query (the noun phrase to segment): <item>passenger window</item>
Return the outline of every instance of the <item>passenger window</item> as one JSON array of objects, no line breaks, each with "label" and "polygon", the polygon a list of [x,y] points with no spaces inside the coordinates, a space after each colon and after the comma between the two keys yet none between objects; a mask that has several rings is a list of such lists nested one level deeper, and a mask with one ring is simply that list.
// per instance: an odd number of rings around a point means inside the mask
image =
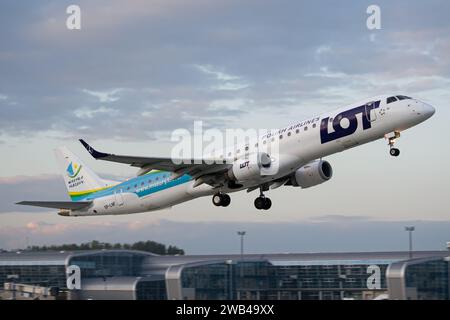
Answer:
[{"label": "passenger window", "polygon": [[291,136],[291,132],[287,132],[289,133],[286,135]]},{"label": "passenger window", "polygon": [[311,126],[314,128],[316,128],[316,124],[315,123]]},{"label": "passenger window", "polygon": [[387,99],[387,104],[397,101],[397,98],[393,96],[388,98]]},{"label": "passenger window", "polygon": [[247,145],[245,148],[245,151],[248,151],[249,149],[249,147]]},{"label": "passenger window", "polygon": [[304,128],[304,131],[307,131],[308,129],[308,127],[306,125]]},{"label": "passenger window", "polygon": [[296,129],[296,134],[297,134],[301,131],[299,129]]},{"label": "passenger window", "polygon": [[281,135],[280,134],[279,139],[282,139],[283,137],[283,135]]}]

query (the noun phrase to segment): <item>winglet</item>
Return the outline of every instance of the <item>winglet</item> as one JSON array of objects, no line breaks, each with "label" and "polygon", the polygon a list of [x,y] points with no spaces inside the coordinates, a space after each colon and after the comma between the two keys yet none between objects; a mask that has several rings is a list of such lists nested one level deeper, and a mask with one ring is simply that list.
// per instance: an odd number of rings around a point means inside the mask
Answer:
[{"label": "winglet", "polygon": [[82,139],[79,139],[79,140],[81,143],[94,158],[97,159],[107,157],[109,154],[97,151],[93,148],[87,143]]}]

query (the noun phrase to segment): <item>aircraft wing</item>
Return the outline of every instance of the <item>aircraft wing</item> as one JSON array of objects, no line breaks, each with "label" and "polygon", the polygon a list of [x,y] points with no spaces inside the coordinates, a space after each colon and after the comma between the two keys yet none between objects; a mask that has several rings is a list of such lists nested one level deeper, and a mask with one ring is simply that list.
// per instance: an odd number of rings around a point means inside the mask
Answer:
[{"label": "aircraft wing", "polygon": [[21,205],[25,205],[42,207],[46,208],[63,209],[75,210],[84,208],[92,204],[92,201],[82,201],[78,202],[66,201],[22,201],[15,204]]},{"label": "aircraft wing", "polygon": [[206,163],[204,159],[200,160],[188,159],[190,161],[181,161],[181,159],[177,159],[158,157],[142,157],[136,156],[118,155],[100,152],[93,148],[82,139],[79,140],[87,150],[95,159],[127,164],[132,166],[142,168],[138,175],[141,175],[146,173],[153,169],[167,171],[178,173],[179,175],[188,174],[195,178],[208,175],[209,176],[228,170],[231,166],[231,164],[227,164],[224,159],[222,159],[213,163]]}]

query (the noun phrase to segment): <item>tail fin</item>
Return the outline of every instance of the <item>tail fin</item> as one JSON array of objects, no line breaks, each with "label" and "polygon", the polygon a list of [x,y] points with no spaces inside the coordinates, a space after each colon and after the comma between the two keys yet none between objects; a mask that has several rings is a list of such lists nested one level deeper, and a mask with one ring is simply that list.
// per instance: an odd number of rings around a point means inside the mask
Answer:
[{"label": "tail fin", "polygon": [[90,194],[110,187],[114,182],[110,181],[106,181],[102,179],[97,175],[76,156],[65,147],[60,147],[55,150],[55,154],[61,169],[62,169],[63,175],[69,195],[73,201],[78,201],[86,197]]}]

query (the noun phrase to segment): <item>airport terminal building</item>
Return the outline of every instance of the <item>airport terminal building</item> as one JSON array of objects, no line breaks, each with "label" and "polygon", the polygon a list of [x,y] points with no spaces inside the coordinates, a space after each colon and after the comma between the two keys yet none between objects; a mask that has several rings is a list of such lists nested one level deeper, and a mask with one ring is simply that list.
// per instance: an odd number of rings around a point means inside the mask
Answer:
[{"label": "airport terminal building", "polygon": [[[130,299],[145,300],[228,299],[285,300],[290,299],[317,300],[368,299],[450,299],[449,272],[450,251],[416,251],[409,258],[409,252],[324,253],[276,254],[167,256],[158,256],[146,252],[127,250],[93,250],[87,251],[32,252],[28,251],[0,253],[0,288],[5,299],[13,288],[15,297],[20,298],[22,293],[10,283],[50,288],[60,299]],[[68,290],[66,269],[71,266],[78,266],[81,274],[80,289]],[[42,298],[29,292],[23,295],[32,298]]]}]

